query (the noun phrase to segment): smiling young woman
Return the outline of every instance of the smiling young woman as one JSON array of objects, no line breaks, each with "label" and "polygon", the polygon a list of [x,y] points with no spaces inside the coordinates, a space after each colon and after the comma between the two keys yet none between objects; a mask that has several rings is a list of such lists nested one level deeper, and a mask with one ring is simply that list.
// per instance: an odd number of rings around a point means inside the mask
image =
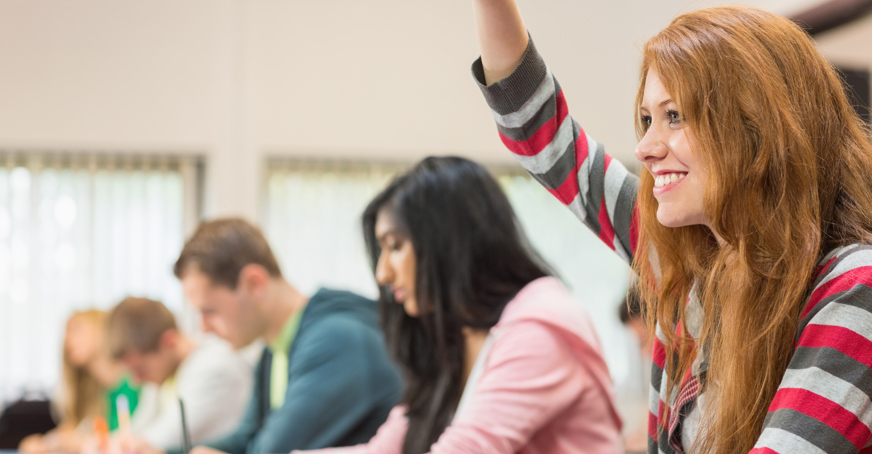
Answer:
[{"label": "smiling young woman", "polygon": [[641,290],[649,325],[656,330],[649,431],[649,452],[742,453],[821,453],[872,452],[872,230],[872,146],[868,131],[849,105],[837,75],[804,32],[785,18],[752,7],[716,7],[682,15],[645,44],[637,99],[639,144],[635,154],[645,167],[639,178],[630,174],[577,125],[570,115],[560,86],[532,44],[514,0],[474,0],[482,56],[472,70],[495,116],[501,138],[522,165],[640,274]]}]

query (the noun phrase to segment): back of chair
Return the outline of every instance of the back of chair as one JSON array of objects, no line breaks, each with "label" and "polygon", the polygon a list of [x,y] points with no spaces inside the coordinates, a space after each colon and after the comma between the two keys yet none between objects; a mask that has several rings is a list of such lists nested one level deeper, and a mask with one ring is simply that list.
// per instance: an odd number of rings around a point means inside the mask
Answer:
[{"label": "back of chair", "polygon": [[28,435],[47,432],[57,426],[52,414],[50,401],[44,398],[38,399],[23,398],[14,402],[4,409],[0,415],[0,450],[16,450],[21,441]]}]

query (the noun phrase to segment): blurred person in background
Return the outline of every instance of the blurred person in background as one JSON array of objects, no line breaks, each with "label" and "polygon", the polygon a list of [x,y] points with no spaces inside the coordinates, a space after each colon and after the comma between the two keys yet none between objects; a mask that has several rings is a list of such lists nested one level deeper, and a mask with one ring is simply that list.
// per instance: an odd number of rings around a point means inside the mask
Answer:
[{"label": "blurred person in background", "polygon": [[[311,296],[303,295],[284,278],[266,239],[258,228],[244,220],[231,218],[204,222],[186,243],[174,267],[175,274],[181,280],[186,300],[200,311],[203,328],[225,339],[237,350],[261,339],[267,344],[256,367],[252,396],[243,420],[230,435],[193,448],[192,454],[271,454],[303,449],[353,445],[370,439],[399,399],[402,391],[401,377],[389,358],[379,326],[376,303],[351,292],[321,288]],[[106,450],[111,453],[159,453],[163,451],[141,440],[131,438],[129,442],[111,443]]]},{"label": "blurred person in background", "polygon": [[195,339],[179,331],[174,315],[160,302],[143,298],[126,298],[110,311],[107,327],[107,344],[112,357],[127,366],[137,382],[144,384],[137,411],[131,421],[131,433],[158,449],[181,449],[183,438],[179,399],[184,402],[187,428],[192,442],[197,443],[227,435],[238,426],[250,397],[253,370],[225,341],[209,335]]},{"label": "blurred person in background", "polygon": [[622,416],[625,423],[624,440],[625,449],[629,453],[641,453],[647,451],[648,443],[648,421],[649,415],[648,404],[649,384],[646,378],[652,364],[652,335],[648,329],[642,309],[638,291],[635,286],[631,286],[623,303],[619,308],[618,314],[621,321],[632,333],[634,338],[638,343],[638,357],[629,360],[635,363],[630,365],[630,371],[639,373],[631,376],[625,388],[620,390],[618,401],[622,410]]},{"label": "blurred person in background", "polygon": [[643,316],[638,290],[631,286],[626,296],[624,303],[619,306],[619,318],[623,324],[632,331],[639,344],[639,349],[643,356],[650,360],[652,353],[652,336],[646,324],[644,314]]},{"label": "blurred person in background", "polygon": [[37,454],[53,452],[79,452],[87,436],[92,432],[95,418],[104,418],[112,432],[118,428],[119,422],[116,404],[119,395],[125,396],[129,404],[129,411],[135,411],[139,396],[138,386],[133,385],[123,366],[112,359],[105,347],[105,328],[107,313],[99,310],[88,310],[74,313],[67,321],[63,351],[62,374],[59,400],[60,422],[57,428],[43,435],[33,435],[24,439],[19,446],[20,451],[27,454]]},{"label": "blurred person in background", "polygon": [[612,384],[594,328],[586,312],[531,248],[503,191],[482,166],[464,158],[440,157],[425,159],[406,174],[397,178],[369,204],[363,215],[364,234],[378,284],[383,324],[390,351],[400,364],[407,381],[406,395],[369,444],[324,451],[337,454],[580,453],[621,453],[620,420],[615,410]]}]

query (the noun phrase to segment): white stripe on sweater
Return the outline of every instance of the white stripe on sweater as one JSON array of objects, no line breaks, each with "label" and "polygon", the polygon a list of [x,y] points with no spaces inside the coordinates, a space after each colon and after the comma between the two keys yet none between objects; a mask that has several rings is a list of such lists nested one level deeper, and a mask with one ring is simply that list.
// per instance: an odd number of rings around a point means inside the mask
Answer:
[{"label": "white stripe on sweater", "polygon": [[629,173],[623,165],[615,159],[612,159],[611,163],[606,170],[604,178],[604,198],[609,220],[615,233],[613,244],[614,249],[624,261],[629,261],[629,251],[625,250],[623,245],[620,241],[620,234],[625,232],[618,232],[617,228],[614,221],[615,217],[615,209],[623,184]]},{"label": "white stripe on sweater", "polygon": [[835,249],[831,251],[822,259],[819,262],[820,265],[827,264],[825,263],[837,256],[843,255],[853,249],[857,248],[860,245],[852,244],[847,246]]},{"label": "white stripe on sweater", "polygon": [[550,170],[561,157],[563,153],[572,142],[573,138],[572,123],[571,118],[567,116],[556,132],[552,140],[540,151],[536,155],[532,156],[515,155],[516,159],[527,171],[537,174],[543,174]]},{"label": "white stripe on sweater", "polygon": [[660,397],[659,392],[653,385],[649,380],[649,410],[653,415],[658,415],[660,403]]},{"label": "white stripe on sweater", "polygon": [[587,214],[584,208],[582,200],[581,193],[578,193],[574,198],[568,206],[570,210],[580,221],[585,222],[587,218]]},{"label": "white stripe on sweater", "polygon": [[523,126],[533,118],[542,106],[552,98],[555,94],[555,82],[550,70],[546,68],[546,74],[539,86],[529,99],[526,100],[521,108],[513,112],[501,116],[497,111],[492,111],[493,116],[498,124],[507,128],[519,128]]},{"label": "white stripe on sweater", "polygon": [[872,342],[872,314],[864,309],[849,305],[843,304],[834,301],[826,305],[818,314],[816,314],[812,319],[809,325],[835,326],[845,328],[854,332]]},{"label": "white stripe on sweater", "polygon": [[[833,279],[839,277],[848,272],[856,268],[872,265],[872,250],[864,250],[852,253],[840,262],[832,269],[827,272],[827,276],[816,286],[815,291],[819,288]],[[840,254],[847,253],[847,248],[839,250]]]},{"label": "white stripe on sweater", "polygon": [[604,177],[604,195],[609,219],[613,221],[615,214],[615,209],[621,189],[626,178],[629,173],[619,161],[612,159],[611,163],[606,170]]},{"label": "white stripe on sweater", "polygon": [[758,440],[754,448],[768,448],[776,452],[784,454],[793,454],[797,453],[810,454],[827,454],[826,452],[799,436],[787,431],[776,428],[765,428],[761,436]]},{"label": "white stripe on sweater", "polygon": [[831,401],[857,416],[859,420],[866,422],[872,420],[872,406],[868,395],[850,383],[817,367],[803,369],[787,369],[778,389],[796,388],[803,389],[818,395]]},{"label": "white stripe on sweater", "polygon": [[578,140],[587,140],[588,154],[579,167],[577,175],[580,193],[582,197],[586,197],[590,190],[590,182],[589,178],[593,161],[596,155],[596,151],[598,146],[597,142],[593,140],[590,136],[585,133],[583,137],[579,136]]}]

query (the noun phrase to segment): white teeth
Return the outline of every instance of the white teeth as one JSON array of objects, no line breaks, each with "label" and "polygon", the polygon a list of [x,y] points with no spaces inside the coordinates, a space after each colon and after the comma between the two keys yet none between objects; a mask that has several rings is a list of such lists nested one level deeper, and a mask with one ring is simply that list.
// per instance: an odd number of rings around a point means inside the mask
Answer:
[{"label": "white teeth", "polygon": [[657,175],[655,178],[655,187],[662,187],[678,181],[679,180],[684,178],[686,174],[682,173],[672,173],[668,174]]}]

